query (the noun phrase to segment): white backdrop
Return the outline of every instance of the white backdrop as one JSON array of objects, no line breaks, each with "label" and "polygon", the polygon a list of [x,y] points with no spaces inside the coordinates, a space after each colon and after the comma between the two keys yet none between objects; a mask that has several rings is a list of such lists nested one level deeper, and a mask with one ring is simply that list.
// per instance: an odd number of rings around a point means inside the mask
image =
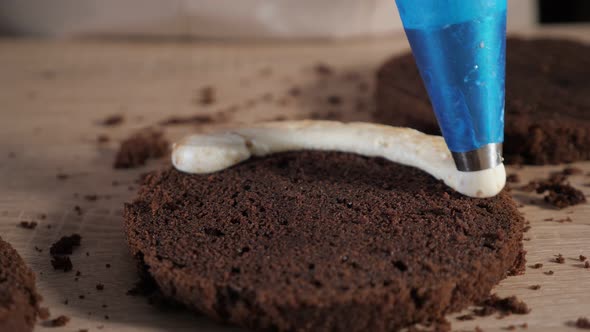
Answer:
[{"label": "white backdrop", "polygon": [[[337,38],[387,34],[402,29],[394,0],[46,0],[1,0],[0,5],[0,26],[9,31],[24,34],[53,37],[67,37],[91,34],[98,35],[188,36],[218,38]],[[537,17],[535,0],[509,0],[508,30],[521,29],[533,26]]]}]

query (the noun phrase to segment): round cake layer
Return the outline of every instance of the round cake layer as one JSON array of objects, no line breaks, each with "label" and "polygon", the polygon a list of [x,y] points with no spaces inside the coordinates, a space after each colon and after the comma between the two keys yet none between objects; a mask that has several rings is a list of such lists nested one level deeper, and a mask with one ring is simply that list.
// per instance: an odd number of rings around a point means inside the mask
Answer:
[{"label": "round cake layer", "polygon": [[[547,39],[525,40],[511,37],[507,41],[507,49],[505,123],[505,135],[504,154],[508,163],[550,164],[590,159],[590,85],[587,80],[590,75],[590,45],[567,40]],[[411,53],[391,58],[378,70],[377,79],[375,120],[386,124],[411,127],[430,134],[441,134],[413,57]]]},{"label": "round cake layer", "polygon": [[35,278],[33,273],[14,248],[0,238],[0,331],[32,331],[36,321],[38,310],[38,303],[41,297],[36,293]]},{"label": "round cake layer", "polygon": [[171,168],[147,176],[136,200],[125,208],[126,233],[131,250],[165,294],[197,310],[217,319],[252,328],[267,328],[285,331],[389,331],[416,322],[434,319],[483,299],[507,273],[520,271],[524,261],[522,249],[523,220],[509,195],[504,191],[494,198],[479,199],[462,196],[422,171],[385,160],[338,152],[300,151],[253,158],[228,169],[205,175],[185,174]]}]

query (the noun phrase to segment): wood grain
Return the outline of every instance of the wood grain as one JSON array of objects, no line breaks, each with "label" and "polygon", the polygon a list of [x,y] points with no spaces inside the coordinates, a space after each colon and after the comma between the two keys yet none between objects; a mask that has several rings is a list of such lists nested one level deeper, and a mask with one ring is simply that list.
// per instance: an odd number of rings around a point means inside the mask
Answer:
[{"label": "wood grain", "polygon": [[[154,125],[170,116],[202,114],[218,119],[223,114],[222,123],[193,126],[166,127],[166,135],[173,140],[192,132],[236,123],[283,118],[331,117],[346,120],[371,120],[373,72],[383,60],[392,54],[407,50],[407,44],[401,37],[387,40],[355,41],[344,43],[245,43],[146,41],[66,41],[0,40],[0,235],[13,244],[38,275],[38,285],[53,315],[66,314],[73,319],[62,331],[76,331],[83,328],[107,331],[228,331],[237,329],[223,326],[187,312],[161,312],[148,305],[144,299],[124,295],[137,279],[133,263],[126,248],[122,228],[121,209],[124,202],[132,198],[136,185],[134,180],[141,174],[166,162],[154,162],[138,170],[116,171],[111,168],[117,142],[136,129]],[[524,205],[520,210],[532,224],[525,243],[529,265],[542,262],[543,269],[527,269],[526,274],[504,280],[495,290],[501,295],[517,295],[532,307],[531,314],[500,319],[493,317],[463,322],[452,320],[454,331],[473,331],[476,325],[487,331],[502,331],[510,325],[527,322],[529,331],[564,331],[572,328],[567,324],[581,316],[590,316],[590,270],[582,268],[577,258],[581,253],[590,257],[590,208],[588,204],[560,210],[529,202],[542,199],[539,195],[513,191],[515,198]],[[77,282],[73,274],[51,270],[48,248],[59,236],[78,231],[83,236],[82,245],[73,255],[74,270],[82,273]],[[576,38],[590,38],[589,27],[532,31],[525,34],[564,35]],[[524,180],[543,177],[564,166],[550,166],[509,170],[519,174]],[[207,85],[215,88],[215,101],[206,107],[198,102],[199,91]],[[112,114],[124,114],[125,120],[121,126],[103,127],[96,123]],[[570,177],[573,185],[590,195],[590,177],[583,174]],[[320,61],[334,67],[333,75],[318,75],[314,68]],[[40,224],[34,231],[15,226],[22,220],[36,220]],[[336,106],[326,100],[331,95],[342,97],[342,105]],[[550,262],[558,252],[566,257],[564,265]],[[111,141],[102,145],[95,142],[99,134],[109,135]],[[571,224],[544,220],[551,217],[556,219],[571,217]],[[590,173],[590,161],[575,164]],[[95,202],[83,198],[90,194],[100,195]],[[58,173],[69,174],[65,181],[55,178]],[[76,204],[84,211],[80,217],[74,210]],[[95,290],[97,282],[105,285],[104,291]],[[540,284],[541,290],[531,290],[528,286]],[[291,96],[293,87],[301,93]],[[549,270],[556,272],[551,276],[543,274]]]}]

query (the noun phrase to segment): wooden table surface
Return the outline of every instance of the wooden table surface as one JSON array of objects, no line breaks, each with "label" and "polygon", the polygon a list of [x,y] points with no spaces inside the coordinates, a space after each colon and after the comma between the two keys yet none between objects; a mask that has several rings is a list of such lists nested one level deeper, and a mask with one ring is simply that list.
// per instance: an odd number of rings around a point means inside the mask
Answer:
[{"label": "wooden table surface", "polygon": [[[37,274],[38,287],[53,316],[64,314],[73,318],[69,324],[53,331],[76,331],[83,328],[92,331],[228,331],[240,329],[220,325],[188,312],[163,312],[150,306],[144,298],[125,295],[137,279],[134,264],[126,248],[121,219],[122,204],[133,197],[137,178],[142,173],[158,167],[166,161],[155,162],[136,170],[113,170],[111,166],[119,141],[139,128],[156,125],[161,120],[173,115],[226,114],[222,124],[165,127],[166,136],[172,140],[192,132],[211,129],[215,126],[280,118],[295,119],[319,117],[370,121],[374,70],[389,56],[409,49],[402,36],[386,40],[295,43],[262,43],[180,42],[156,40],[114,41],[70,41],[0,40],[0,235],[14,246]],[[569,324],[581,316],[590,316],[590,269],[584,269],[577,258],[581,253],[590,256],[590,204],[558,210],[539,203],[541,195],[513,191],[515,198],[526,205],[519,209],[531,223],[532,229],[525,235],[528,264],[543,263],[543,269],[527,269],[525,275],[508,278],[493,290],[501,295],[517,295],[532,308],[531,313],[498,319],[494,316],[462,323],[449,316],[455,331],[472,331],[477,325],[485,331],[503,331],[508,325],[527,323],[529,331],[558,331],[575,330]],[[66,273],[51,269],[48,247],[60,237],[75,232],[82,234],[82,245],[72,256],[74,271]],[[555,35],[590,40],[590,27],[577,27],[522,32],[527,35]],[[526,180],[548,176],[549,172],[562,169],[562,165],[511,170]],[[211,85],[216,91],[216,101],[209,106],[198,103],[199,90]],[[590,175],[576,175],[569,178],[573,185],[590,195]],[[120,126],[106,127],[99,125],[100,120],[112,114],[122,114],[125,120]],[[319,63],[327,63],[335,69],[333,75],[318,75],[313,68]],[[34,231],[16,227],[21,220],[37,220],[39,225]],[[330,95],[342,96],[342,106],[335,107],[325,100]],[[112,141],[103,145],[95,142],[100,134],[107,134]],[[564,265],[550,262],[558,252],[566,257]],[[571,224],[543,220],[551,217],[556,219],[571,217]],[[590,173],[590,161],[574,165]],[[302,92],[294,98],[287,92],[295,86]],[[84,195],[100,195],[96,201],[85,200]],[[368,84],[369,90],[359,89],[359,81]],[[70,176],[64,181],[55,176],[62,173]],[[82,207],[82,216],[73,210],[76,205]],[[95,290],[98,283],[104,284],[104,291]],[[540,290],[528,289],[535,284],[542,285]],[[75,270],[82,272],[75,282]],[[543,274],[549,270],[556,272],[550,276]],[[358,103],[368,105],[359,110]],[[38,331],[46,329],[39,324]]]}]

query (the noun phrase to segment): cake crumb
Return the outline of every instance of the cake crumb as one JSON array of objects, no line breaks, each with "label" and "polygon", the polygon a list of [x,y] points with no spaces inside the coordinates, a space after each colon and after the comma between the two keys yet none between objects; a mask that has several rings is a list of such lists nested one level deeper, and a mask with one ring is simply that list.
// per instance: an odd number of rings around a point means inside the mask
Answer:
[{"label": "cake crumb", "polygon": [[546,196],[544,197],[544,201],[559,209],[561,209],[586,202],[585,194],[579,190],[566,183],[542,183],[535,191],[540,194],[546,192],[547,192]]},{"label": "cake crumb", "polygon": [[31,230],[36,228],[38,224],[37,222],[33,221],[21,221],[19,224],[20,227],[26,229],[31,229]]},{"label": "cake crumb", "polygon": [[579,260],[583,262],[584,261],[588,258],[587,257],[583,255],[579,255]]},{"label": "cake crumb", "polygon": [[148,159],[156,159],[165,156],[169,150],[169,143],[164,137],[162,132],[149,129],[146,129],[134,134],[122,142],[117,153],[113,166],[116,169],[134,168],[145,165]]},{"label": "cake crumb", "polygon": [[590,269],[590,261],[586,261],[584,265],[584,268],[589,269]]},{"label": "cake crumb", "polygon": [[565,217],[567,218],[562,218],[555,220],[556,222],[561,223],[567,223],[565,222],[569,223],[574,221],[569,217]]},{"label": "cake crumb", "polygon": [[192,116],[188,116],[184,117],[180,116],[174,116],[166,119],[159,122],[159,124],[163,126],[184,125],[188,125],[192,124],[197,125],[213,123],[215,120],[214,118],[208,115],[194,115]]},{"label": "cake crumb", "polygon": [[542,287],[538,284],[534,285],[529,286],[529,289],[534,290],[538,290]]},{"label": "cake crumb", "polygon": [[199,103],[202,105],[210,105],[214,103],[216,99],[215,90],[212,86],[205,86],[199,90]]},{"label": "cake crumb", "polygon": [[590,321],[588,318],[584,317],[579,317],[581,318],[578,318],[575,324],[576,327],[580,329],[590,329]]},{"label": "cake crumb", "polygon": [[100,283],[96,285],[96,289],[100,291],[104,290],[104,285]]},{"label": "cake crumb", "polygon": [[543,267],[543,264],[541,263],[537,263],[535,264],[528,267],[535,269],[538,269]]},{"label": "cake crumb", "polygon": [[513,314],[527,314],[531,311],[526,304],[515,296],[511,296],[503,298],[498,297],[496,294],[492,294],[491,296],[482,303],[480,309],[475,309],[474,313],[479,316],[488,316],[498,312],[503,316]]},{"label": "cake crumb", "polygon": [[103,134],[99,134],[96,139],[98,143],[103,144],[101,143],[106,143],[110,141],[110,137],[107,135]]},{"label": "cake crumb", "polygon": [[317,74],[323,76],[328,76],[332,75],[334,71],[332,67],[326,64],[320,63],[316,65],[315,64],[314,70],[316,73]]},{"label": "cake crumb", "polygon": [[546,275],[553,275],[554,273],[554,271],[550,270],[543,273]]},{"label": "cake crumb", "polygon": [[571,166],[568,166],[562,170],[562,173],[565,175],[578,175],[583,173],[583,171],[579,168]]},{"label": "cake crumb", "polygon": [[43,320],[47,320],[50,316],[50,312],[48,308],[44,307],[40,307],[38,310],[38,316]]},{"label": "cake crumb", "polygon": [[118,114],[113,114],[115,115],[111,115],[100,121],[100,124],[104,126],[116,126],[121,124],[124,122],[124,118],[122,115]]},{"label": "cake crumb", "polygon": [[510,174],[509,174],[506,179],[506,182],[511,183],[516,183],[520,182],[520,176],[518,174],[514,173]]},{"label": "cake crumb", "polygon": [[67,180],[70,176],[68,174],[62,173],[58,173],[57,175],[56,173],[56,178],[59,180]]},{"label": "cake crumb", "polygon": [[565,263],[565,259],[562,254],[558,254],[554,259],[554,262],[561,264],[564,264]]},{"label": "cake crumb", "polygon": [[51,260],[51,264],[55,271],[56,270],[62,270],[65,272],[71,271],[73,267],[73,265],[69,257],[67,256],[53,256]]},{"label": "cake crumb", "polygon": [[47,322],[47,325],[51,327],[62,327],[66,325],[70,320],[69,316],[62,315],[58,316],[58,317]]},{"label": "cake crumb", "polygon": [[80,246],[81,242],[81,236],[75,233],[69,236],[65,236],[61,237],[58,241],[53,244],[50,249],[50,254],[55,255],[69,255],[73,253],[74,247]]}]

